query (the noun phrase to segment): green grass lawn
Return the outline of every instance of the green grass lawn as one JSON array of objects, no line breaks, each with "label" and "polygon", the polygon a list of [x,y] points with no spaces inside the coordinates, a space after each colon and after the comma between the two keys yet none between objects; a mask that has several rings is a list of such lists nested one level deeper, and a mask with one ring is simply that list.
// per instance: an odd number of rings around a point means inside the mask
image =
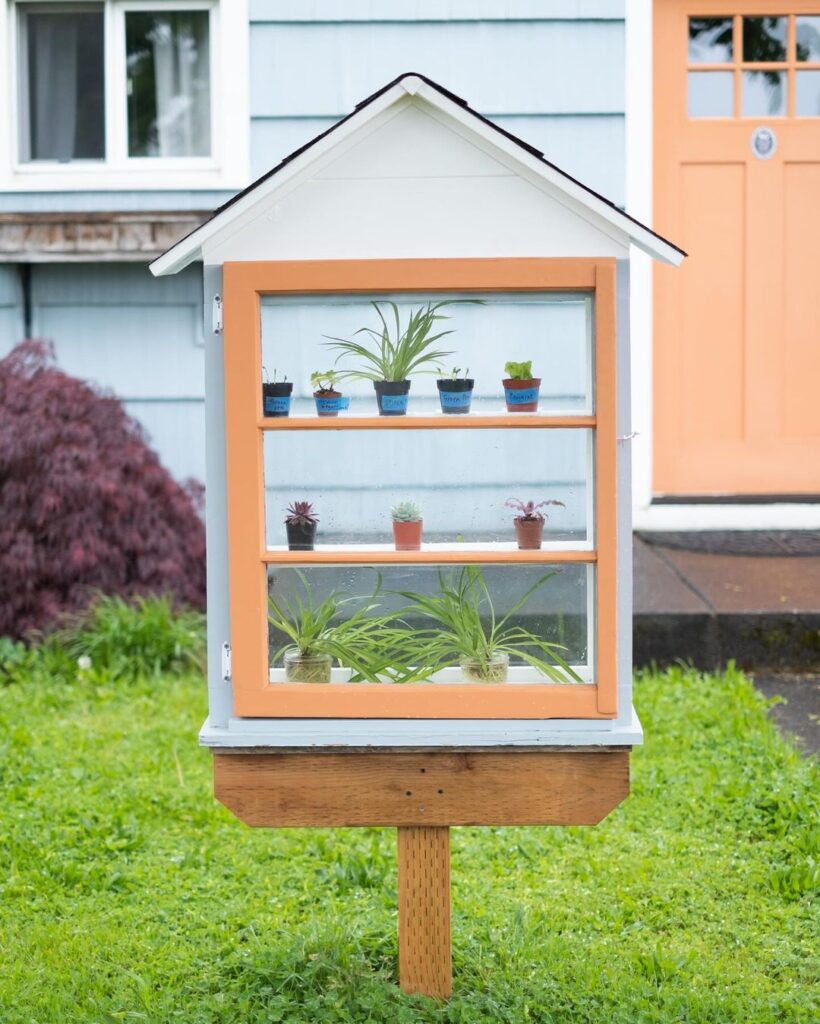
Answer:
[{"label": "green grass lawn", "polygon": [[0,1021],[4,1024],[134,1021],[230,1024],[268,1022],[538,1021],[543,1022],[812,1022],[820,1020],[816,983],[818,920],[812,904],[818,871],[815,767],[777,735],[749,681],[736,672],[715,678],[675,669],[639,680],[636,700],[648,740],[633,756],[633,793],[627,802],[596,828],[465,828],[452,831],[455,998],[447,1005],[402,995],[396,985],[395,834],[390,829],[251,831],[212,800],[210,756],[196,746],[196,734],[205,714],[204,686],[196,677],[135,683],[37,681],[0,687]]}]

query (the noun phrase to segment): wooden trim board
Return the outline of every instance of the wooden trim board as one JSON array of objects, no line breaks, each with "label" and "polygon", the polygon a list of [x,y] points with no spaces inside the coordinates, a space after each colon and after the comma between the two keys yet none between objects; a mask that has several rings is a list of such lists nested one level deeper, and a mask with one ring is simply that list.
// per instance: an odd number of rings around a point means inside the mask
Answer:
[{"label": "wooden trim board", "polygon": [[627,797],[629,790],[629,748],[549,751],[425,752],[372,751],[352,753],[272,752],[256,753],[214,752],[214,784],[216,798],[247,825],[258,827],[431,826],[470,825],[590,825],[598,823]]}]

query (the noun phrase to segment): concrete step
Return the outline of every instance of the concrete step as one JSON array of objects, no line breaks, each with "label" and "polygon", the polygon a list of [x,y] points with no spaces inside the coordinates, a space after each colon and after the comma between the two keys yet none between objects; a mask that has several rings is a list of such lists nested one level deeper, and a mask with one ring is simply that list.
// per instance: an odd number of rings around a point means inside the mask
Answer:
[{"label": "concrete step", "polygon": [[802,673],[820,672],[820,531],[756,531],[728,532],[700,531],[687,534],[636,534],[634,540],[634,664],[668,664],[682,659],[709,671],[733,659],[744,669]]}]

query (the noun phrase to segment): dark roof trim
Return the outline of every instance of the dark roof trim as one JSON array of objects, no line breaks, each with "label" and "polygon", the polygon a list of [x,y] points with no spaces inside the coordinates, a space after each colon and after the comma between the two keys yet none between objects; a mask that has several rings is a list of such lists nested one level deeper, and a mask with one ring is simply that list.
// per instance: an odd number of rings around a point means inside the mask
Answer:
[{"label": "dark roof trim", "polygon": [[[598,193],[545,158],[542,152],[471,108],[467,102],[426,76],[417,72],[404,72],[356,105],[352,111],[305,144],[285,157],[275,166],[251,183],[214,211],[211,215],[197,230],[227,210],[238,201],[275,175],[291,162],[331,134],[362,110],[406,78],[418,78],[446,98],[462,107],[480,121],[601,202],[608,206],[620,215],[683,255],[688,255],[684,250],[627,213],[610,200]],[[196,232],[192,231],[177,242],[177,245]]]}]

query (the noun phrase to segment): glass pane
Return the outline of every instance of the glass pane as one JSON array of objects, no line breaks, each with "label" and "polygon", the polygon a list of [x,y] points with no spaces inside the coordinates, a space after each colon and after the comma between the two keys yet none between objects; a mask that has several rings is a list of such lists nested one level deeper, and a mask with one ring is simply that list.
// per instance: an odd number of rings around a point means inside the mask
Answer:
[{"label": "glass pane", "polygon": [[55,160],[60,161],[104,159],[105,153],[104,108],[104,55],[102,6],[80,11],[48,11],[44,13],[27,13],[21,8],[21,32],[25,41],[21,48],[21,159],[26,160]]},{"label": "glass pane", "polygon": [[207,156],[211,151],[210,124],[209,18],[208,11],[137,12],[126,13],[126,41],[129,155],[147,157],[174,157]]},{"label": "glass pane", "polygon": [[802,62],[815,61],[820,61],[820,15],[814,16],[797,16],[796,21],[796,37],[797,51],[796,56],[797,60]]},{"label": "glass pane", "polygon": [[733,58],[733,22],[731,18],[714,18],[692,17],[689,20],[689,62],[694,63],[722,63],[731,62]]},{"label": "glass pane", "polygon": [[[421,518],[423,549],[462,550],[471,548],[515,551],[520,544],[530,544],[530,526],[522,534],[514,521],[523,511],[506,505],[507,500],[545,504],[526,518],[541,521],[542,536],[532,539],[531,547],[591,547],[592,536],[591,429],[481,429],[266,431],[264,444],[265,464],[267,543],[271,548],[287,548],[286,510],[296,501],[309,501],[319,519],[314,541],[316,551],[335,545],[366,551],[395,549],[402,535],[394,535],[392,511],[399,503],[413,502],[418,508],[411,517]],[[289,537],[295,545],[303,542],[301,530]]]},{"label": "glass pane", "polygon": [[752,72],[743,72],[742,91],[742,114],[746,117],[783,116],[786,111],[786,73],[770,71]]},{"label": "glass pane", "polygon": [[[377,605],[367,614],[370,619],[401,611],[401,621],[386,626],[400,632],[377,636],[368,631],[380,628],[378,623],[331,637],[342,644],[341,656],[332,663],[332,682],[349,682],[354,657],[374,669],[423,664],[439,668],[423,676],[432,681],[458,683],[470,680],[460,665],[461,657],[454,647],[436,652],[441,659],[438,663],[425,648],[426,630],[444,631],[438,623],[414,608],[415,601],[397,592],[436,597],[447,591],[462,592],[467,612],[475,606],[484,629],[488,630],[491,607],[498,621],[535,585],[535,591],[508,623],[511,628],[525,630],[534,640],[522,639],[511,643],[506,679],[501,678],[504,664],[473,666],[472,671],[490,677],[474,681],[519,683],[548,682],[592,682],[594,673],[593,567],[583,564],[476,566],[472,567],[415,565],[313,567],[269,567],[267,591],[277,606],[268,609],[274,618],[281,613],[286,621],[293,619],[288,607],[296,597],[317,606],[335,593],[346,599],[330,620],[331,626],[349,622],[354,613],[371,603]],[[293,647],[290,638],[269,620],[270,682],[285,682],[283,647]],[[290,667],[290,681],[324,681],[318,675],[329,667],[315,651],[313,659]],[[554,666],[559,678],[550,680],[525,660],[528,653]],[[382,656],[388,642],[393,644],[397,655],[389,666],[375,660]],[[376,671],[376,679],[387,679],[387,672]],[[345,642],[352,653],[349,662],[345,655]],[[481,593],[481,583],[486,584],[489,598]]]},{"label": "glass pane", "polygon": [[743,60],[750,62],[786,61],[787,17],[743,17]]},{"label": "glass pane", "polygon": [[796,76],[796,116],[813,117],[820,117],[820,71],[797,71]]},{"label": "glass pane", "polygon": [[[449,303],[437,312],[448,319],[436,321],[433,332],[450,331],[431,347],[446,353],[438,364],[452,377],[452,368],[474,381],[470,410],[479,413],[504,413],[505,407],[504,377],[506,361],[532,361],[532,377],[540,379],[539,412],[585,412],[592,411],[592,299],[583,295],[538,294],[485,295],[478,301],[466,295],[436,295],[431,301]],[[293,385],[290,415],[316,415],[311,373],[333,367],[339,357],[338,369],[358,369],[360,361],[331,347],[333,338],[352,339],[372,346],[375,342],[369,331],[383,328],[370,296],[333,295],[313,298],[265,296],[262,300],[262,361],[269,376],[286,377]],[[412,375],[407,409],[410,414],[436,414],[441,410],[435,367],[428,364]],[[390,303],[395,301],[401,332],[406,330],[410,316],[428,305],[429,295],[374,296],[393,336],[396,332],[394,311]],[[349,414],[377,415],[373,381],[346,379],[340,389],[350,401]]]},{"label": "glass pane", "polygon": [[688,72],[688,113],[690,117],[732,117],[734,112],[734,76],[732,72]]}]

